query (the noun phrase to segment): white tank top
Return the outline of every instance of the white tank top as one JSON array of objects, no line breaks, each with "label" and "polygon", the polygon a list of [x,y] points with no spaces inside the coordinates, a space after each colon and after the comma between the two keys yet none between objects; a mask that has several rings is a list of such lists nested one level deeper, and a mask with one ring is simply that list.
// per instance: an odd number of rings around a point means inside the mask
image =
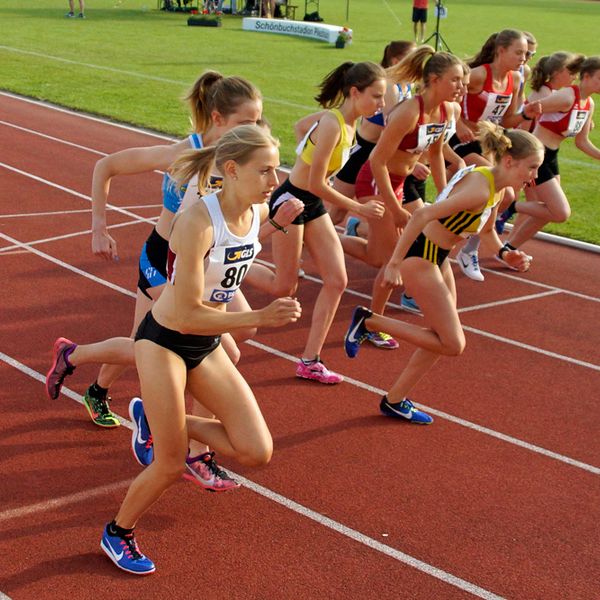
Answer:
[{"label": "white tank top", "polygon": [[[260,211],[258,205],[252,205],[253,215],[252,223],[247,234],[243,236],[236,236],[228,228],[222,213],[217,193],[213,193],[200,199],[206,204],[213,227],[213,243],[204,261],[204,288],[202,300],[206,302],[227,303],[231,301],[240,286],[254,259],[262,248],[258,238],[260,226]],[[175,254],[169,247],[168,278],[172,284],[175,280],[177,259]]]}]

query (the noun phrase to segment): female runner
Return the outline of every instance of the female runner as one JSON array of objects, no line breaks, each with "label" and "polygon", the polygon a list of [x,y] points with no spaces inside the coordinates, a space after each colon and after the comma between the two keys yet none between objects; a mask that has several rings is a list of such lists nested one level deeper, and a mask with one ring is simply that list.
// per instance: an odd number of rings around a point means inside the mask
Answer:
[{"label": "female runner", "polygon": [[431,423],[433,418],[416,408],[407,397],[415,385],[442,355],[457,356],[465,349],[465,338],[456,307],[456,289],[452,271],[447,256],[462,237],[480,232],[487,245],[510,265],[523,272],[529,268],[530,258],[521,252],[504,248],[493,227],[496,211],[504,189],[509,186],[518,191],[534,177],[543,159],[543,146],[533,135],[521,130],[505,130],[493,124],[482,122],[478,138],[483,150],[495,157],[495,167],[469,166],[456,173],[434,204],[423,206],[413,214],[401,235],[385,273],[385,280],[396,287],[402,283],[413,292],[428,325],[424,327],[378,315],[363,307],[356,308],[345,338],[345,349],[349,357],[354,357],[371,331],[386,330],[399,339],[417,347],[408,364],[390,390],[381,400],[380,409],[384,415],[421,424]]}]

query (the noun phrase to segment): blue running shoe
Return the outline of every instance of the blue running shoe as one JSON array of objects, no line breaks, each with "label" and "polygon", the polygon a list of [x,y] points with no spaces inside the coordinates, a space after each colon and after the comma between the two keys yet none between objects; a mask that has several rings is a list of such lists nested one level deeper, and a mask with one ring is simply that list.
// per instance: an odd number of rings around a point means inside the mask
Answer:
[{"label": "blue running shoe", "polygon": [[426,425],[433,423],[433,418],[427,414],[417,409],[410,400],[406,399],[394,404],[388,402],[387,396],[384,396],[380,404],[380,411],[386,416],[396,418],[404,419],[416,424]]},{"label": "blue running shoe", "polygon": [[357,229],[360,224],[360,220],[355,217],[350,217],[347,221],[345,230],[345,234],[349,236],[358,237]]},{"label": "blue running shoe", "polygon": [[155,572],[155,566],[153,562],[141,553],[138,546],[133,532],[123,537],[110,535],[108,531],[108,524],[105,528],[101,541],[101,547],[118,568],[136,575],[146,575]]},{"label": "blue running shoe", "polygon": [[420,308],[414,298],[410,297],[403,293],[401,297],[400,307],[402,309],[415,314],[420,314],[421,312]]},{"label": "blue running shoe", "polygon": [[353,358],[356,356],[363,341],[365,341],[370,333],[367,329],[364,323],[364,320],[372,316],[372,311],[362,306],[357,306],[353,313],[352,320],[344,339],[346,353],[348,357]]},{"label": "blue running shoe", "polygon": [[138,463],[143,466],[149,465],[153,460],[153,444],[152,435],[144,411],[142,399],[137,397],[132,399],[129,405],[129,414],[133,423],[132,440],[132,450],[135,458]]}]

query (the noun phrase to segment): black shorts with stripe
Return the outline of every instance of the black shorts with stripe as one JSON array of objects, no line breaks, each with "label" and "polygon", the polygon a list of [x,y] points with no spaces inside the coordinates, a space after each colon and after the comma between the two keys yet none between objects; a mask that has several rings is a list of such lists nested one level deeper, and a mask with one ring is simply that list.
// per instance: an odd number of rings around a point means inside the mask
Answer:
[{"label": "black shorts with stripe", "polygon": [[297,187],[290,183],[289,178],[272,193],[269,205],[269,217],[273,219],[282,203],[295,197],[304,203],[304,210],[292,223],[295,225],[301,225],[327,214],[322,200],[317,196],[308,191]]},{"label": "black shorts with stripe", "polygon": [[441,248],[432,242],[422,233],[420,233],[411,246],[406,254],[405,258],[416,257],[422,258],[440,267],[449,254],[450,250]]}]

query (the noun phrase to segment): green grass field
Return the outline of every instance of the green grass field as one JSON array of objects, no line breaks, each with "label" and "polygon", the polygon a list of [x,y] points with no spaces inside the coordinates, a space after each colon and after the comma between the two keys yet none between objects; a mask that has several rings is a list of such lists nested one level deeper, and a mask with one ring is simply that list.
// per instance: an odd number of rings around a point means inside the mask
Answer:
[{"label": "green grass field", "polygon": [[[241,17],[224,16],[222,28],[187,27],[185,14],[157,11],[156,0],[87,0],[86,20],[64,18],[68,5],[66,0],[39,0],[34,4],[5,0],[0,5],[0,88],[175,135],[184,135],[189,129],[188,113],[178,99],[201,72],[209,68],[247,77],[262,90],[265,100],[265,112],[282,144],[282,162],[293,161],[293,122],[316,108],[313,98],[318,83],[329,70],[346,60],[380,60],[384,45],[391,40],[412,38],[411,0],[348,0],[322,0],[319,11],[327,23],[351,26],[354,31],[354,44],[341,50],[326,43],[281,35],[241,31]],[[449,17],[441,21],[441,33],[453,52],[462,57],[474,54],[491,32],[510,27],[532,31],[539,41],[538,57],[563,48],[591,55],[600,53],[594,33],[600,20],[600,2],[591,0],[445,0]],[[600,244],[600,209],[598,205],[599,163],[581,153],[567,140],[561,149],[562,180],[574,212],[568,223],[549,226],[546,231]],[[600,133],[596,128],[591,138],[600,147]],[[429,33],[436,24],[430,9]],[[303,17],[304,4],[299,2],[298,17]]]}]

